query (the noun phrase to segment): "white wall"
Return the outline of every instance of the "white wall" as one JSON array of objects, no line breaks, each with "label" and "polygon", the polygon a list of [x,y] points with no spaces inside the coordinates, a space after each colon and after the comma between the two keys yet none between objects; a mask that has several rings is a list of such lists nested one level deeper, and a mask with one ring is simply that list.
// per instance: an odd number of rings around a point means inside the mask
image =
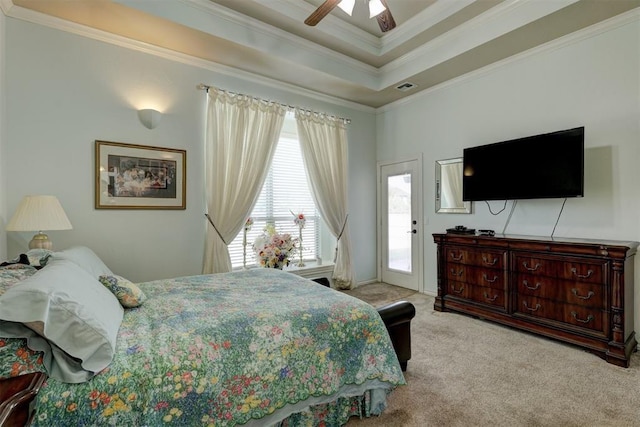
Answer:
[{"label": "white wall", "polygon": [[5,98],[2,94],[6,93],[5,70],[5,55],[6,49],[5,45],[6,35],[6,19],[4,14],[0,10],[0,260],[4,260],[7,258],[6,237],[5,227],[8,220],[6,204],[6,180],[5,145],[6,136],[5,133],[6,112],[5,105]]},{"label": "white wall", "polygon": [[[351,231],[354,247],[354,267],[357,281],[375,279],[375,218],[369,214],[375,211],[375,116],[373,110],[364,108],[355,109],[344,103],[334,104],[233,76],[147,54],[11,18],[6,18],[7,42],[6,78],[7,138],[3,146],[7,160],[7,211],[12,214],[23,195],[52,193],[58,196],[73,225],[74,230],[49,233],[57,249],[81,244],[89,246],[117,273],[136,281],[201,273],[205,230],[202,165],[205,104],[205,92],[196,89],[197,84],[202,83],[350,118],[352,122],[348,129],[350,152]],[[95,139],[183,149],[187,150],[187,209],[183,211],[117,210],[94,210],[94,143]],[[148,130],[139,123],[135,110],[151,106],[165,113],[160,124],[155,130]],[[9,233],[8,256],[14,256],[25,251],[32,233]]]},{"label": "white wall", "polygon": [[[483,202],[475,203],[473,215],[435,214],[434,189],[434,164],[436,160],[463,156],[463,148],[585,125],[585,198],[568,200],[555,233],[556,237],[580,237],[640,241],[639,213],[640,209],[640,99],[639,95],[640,67],[640,24],[637,20],[599,34],[507,63],[485,73],[478,73],[472,77],[385,109],[378,116],[378,161],[400,159],[417,152],[424,152],[425,236],[425,276],[424,291],[436,294],[436,249],[431,234],[459,224],[478,229],[492,229],[502,233],[511,205],[499,216],[492,216]],[[550,236],[562,203],[561,200],[519,201],[506,233]],[[640,307],[640,254],[635,259],[636,307]],[[636,330],[640,330],[640,309],[636,309]],[[504,202],[490,202],[494,211],[499,210]]]}]

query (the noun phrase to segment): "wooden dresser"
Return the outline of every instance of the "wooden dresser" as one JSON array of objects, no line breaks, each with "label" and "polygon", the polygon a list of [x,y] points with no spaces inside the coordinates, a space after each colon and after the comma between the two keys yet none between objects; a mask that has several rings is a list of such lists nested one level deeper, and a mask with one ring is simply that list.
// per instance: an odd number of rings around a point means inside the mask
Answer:
[{"label": "wooden dresser", "polygon": [[593,352],[613,364],[628,367],[631,353],[637,348],[634,329],[634,258],[639,242],[629,242],[555,238],[524,236],[484,236],[449,234],[434,234],[438,258],[437,267],[438,293],[435,303],[435,310],[465,313],[580,346]]}]

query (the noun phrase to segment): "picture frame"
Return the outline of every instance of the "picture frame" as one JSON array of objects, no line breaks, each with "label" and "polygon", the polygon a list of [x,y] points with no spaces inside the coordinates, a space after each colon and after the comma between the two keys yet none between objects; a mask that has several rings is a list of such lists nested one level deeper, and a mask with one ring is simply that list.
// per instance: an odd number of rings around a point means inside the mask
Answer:
[{"label": "picture frame", "polygon": [[95,140],[95,209],[186,209],[186,150]]}]

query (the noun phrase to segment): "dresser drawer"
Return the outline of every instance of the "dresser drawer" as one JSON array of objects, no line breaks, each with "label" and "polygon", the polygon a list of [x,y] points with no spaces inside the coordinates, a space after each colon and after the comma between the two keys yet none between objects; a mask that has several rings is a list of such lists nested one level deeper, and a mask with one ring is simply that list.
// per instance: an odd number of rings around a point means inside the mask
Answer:
[{"label": "dresser drawer", "polygon": [[473,286],[463,282],[449,281],[448,284],[447,294],[456,297],[467,299],[471,299],[471,289]]},{"label": "dresser drawer", "polygon": [[455,263],[488,267],[500,269],[504,269],[506,253],[505,251],[496,251],[473,249],[469,249],[454,247],[446,249],[446,258],[448,263]]},{"label": "dresser drawer", "polygon": [[574,281],[560,280],[544,276],[539,276],[532,274],[516,274],[517,294],[524,295],[560,301],[587,307],[606,308],[606,294],[604,285]]},{"label": "dresser drawer", "polygon": [[507,309],[506,298],[506,292],[503,290],[478,286],[473,286],[471,289],[470,299],[479,303],[486,304],[496,307],[499,307],[506,310]]},{"label": "dresser drawer", "polygon": [[448,291],[449,296],[470,300],[495,307],[506,309],[506,304],[505,291],[461,282],[449,282]]},{"label": "dresser drawer", "polygon": [[463,282],[481,286],[504,290],[507,277],[506,272],[501,270],[480,267],[458,264],[449,264],[447,267],[447,277],[448,281]]},{"label": "dresser drawer", "polygon": [[608,264],[606,261],[596,262],[574,261],[573,260],[537,257],[533,257],[521,255],[514,256],[514,271],[522,273],[532,274],[590,283],[604,283],[606,275],[606,268]]},{"label": "dresser drawer", "polygon": [[605,336],[607,332],[605,325],[603,310],[599,309],[564,303],[523,295],[518,295],[515,312],[529,316],[534,316],[538,318],[553,320],[598,332]]}]

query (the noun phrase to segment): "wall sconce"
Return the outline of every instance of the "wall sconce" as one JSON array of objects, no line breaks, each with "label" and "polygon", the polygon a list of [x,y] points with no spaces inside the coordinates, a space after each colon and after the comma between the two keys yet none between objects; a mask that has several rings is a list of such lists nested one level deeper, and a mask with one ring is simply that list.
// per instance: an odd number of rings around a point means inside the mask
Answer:
[{"label": "wall sconce", "polygon": [[46,234],[42,233],[42,230],[68,230],[73,228],[67,217],[61,205],[55,196],[45,195],[38,195],[36,196],[25,196],[20,203],[15,213],[6,227],[6,231],[38,231],[29,244],[30,249],[42,248],[51,250],[53,245],[51,241]]},{"label": "wall sconce", "polygon": [[149,129],[154,129],[159,125],[162,115],[159,111],[152,109],[142,109],[138,111],[138,116],[140,121],[143,125]]}]

